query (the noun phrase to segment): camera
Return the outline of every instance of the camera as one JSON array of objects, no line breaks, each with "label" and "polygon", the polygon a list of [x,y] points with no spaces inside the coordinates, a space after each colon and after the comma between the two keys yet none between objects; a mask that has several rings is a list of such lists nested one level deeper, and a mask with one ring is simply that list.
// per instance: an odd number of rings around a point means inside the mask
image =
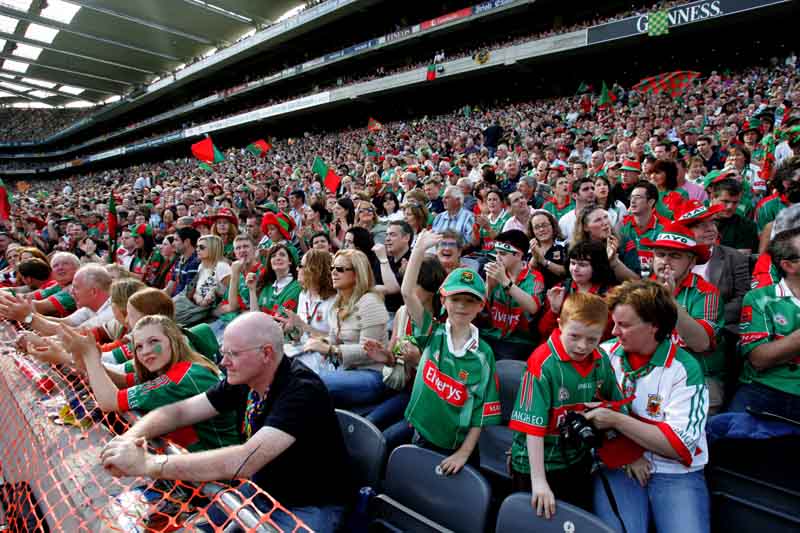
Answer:
[{"label": "camera", "polygon": [[586,418],[581,414],[575,411],[568,411],[565,416],[559,427],[560,435],[564,442],[576,448],[586,447],[590,449],[595,449],[599,447],[601,443],[600,436]]}]

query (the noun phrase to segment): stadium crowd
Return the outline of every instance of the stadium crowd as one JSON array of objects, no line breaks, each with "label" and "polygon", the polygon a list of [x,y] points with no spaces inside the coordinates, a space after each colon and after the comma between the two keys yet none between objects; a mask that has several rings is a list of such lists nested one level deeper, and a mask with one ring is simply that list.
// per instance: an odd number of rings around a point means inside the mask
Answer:
[{"label": "stadium crowd", "polygon": [[94,110],[88,109],[20,109],[1,107],[0,112],[0,143],[42,140],[68,127]]},{"label": "stadium crowd", "polygon": [[[103,410],[143,410],[149,414],[104,449],[101,460],[115,474],[195,481],[249,477],[317,531],[334,531],[346,506],[346,454],[332,407],[364,410],[392,447],[410,442],[442,453],[445,475],[480,464],[480,429],[502,422],[495,360],[527,360],[509,424],[515,435],[510,454],[511,486],[531,492],[531,505],[540,515],[553,516],[557,498],[591,510],[616,529],[645,532],[651,518],[659,532],[710,530],[710,505],[704,475],[711,440],[724,438],[748,408],[800,420],[797,354],[800,347],[800,151],[800,82],[795,66],[781,63],[730,73],[713,73],[672,94],[614,88],[612,103],[586,95],[457,110],[438,116],[273,141],[261,157],[233,147],[209,170],[199,170],[194,159],[181,159],[34,183],[26,194],[17,194],[0,240],[3,282],[0,315],[27,330],[19,346],[44,362],[72,366],[83,372]],[[576,412],[598,430],[607,430],[598,451],[618,511],[592,470],[588,443],[567,437]],[[193,452],[177,457],[146,453],[143,440],[185,427],[179,442]],[[792,434],[792,426],[754,420],[766,432]]]},{"label": "stadium crowd", "polygon": [[[598,15],[572,24],[563,24],[556,28],[550,27],[541,31],[530,32],[501,39],[491,36],[477,43],[473,42],[467,47],[446,46],[434,56],[414,57],[400,54],[388,64],[377,67],[371,66],[360,68],[337,77],[327,83],[313,85],[306,93],[292,92],[291,96],[260,99],[255,104],[251,101],[233,102],[228,101],[224,110],[216,110],[181,125],[181,128],[195,126],[203,122],[221,119],[234,114],[280,103],[288,98],[295,98],[322,91],[368,81],[428,66],[433,59],[437,64],[456,59],[475,56],[480,52],[490,52],[506,47],[559,35],[645,13],[656,7],[666,9],[684,2],[680,0],[640,2],[642,8],[627,10],[607,16]],[[294,65],[284,63],[264,73],[249,72],[235,83],[226,78],[223,86],[213,89],[218,95],[229,95],[230,91],[250,82],[266,79]],[[36,112],[29,117],[24,113],[18,113],[15,122],[31,120],[30,128],[18,128],[19,134],[8,132],[8,141],[32,140],[32,134],[42,122]],[[7,169],[37,168],[43,165],[39,162],[8,161],[1,166]],[[159,128],[149,134],[134,141],[138,142],[180,131],[171,126]],[[175,103],[174,108],[198,99],[199,95],[193,94]],[[62,129],[78,118],[70,119],[67,112],[66,123],[62,125],[62,120],[52,121]],[[52,116],[58,116],[63,110],[46,110]],[[50,133],[39,137],[44,138],[59,130],[44,130]],[[77,154],[78,158],[88,156],[91,152]],[[102,135],[97,139],[102,140],[115,130]],[[57,160],[49,164],[63,163],[68,160]],[[339,51],[333,48],[324,51],[324,53]],[[131,123],[127,128],[135,127],[138,123]],[[307,56],[305,60],[316,59]]]}]

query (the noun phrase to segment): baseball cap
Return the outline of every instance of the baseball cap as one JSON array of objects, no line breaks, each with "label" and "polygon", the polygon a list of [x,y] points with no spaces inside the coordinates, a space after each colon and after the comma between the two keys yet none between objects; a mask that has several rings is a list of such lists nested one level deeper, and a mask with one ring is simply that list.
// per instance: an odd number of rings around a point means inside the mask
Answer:
[{"label": "baseball cap", "polygon": [[452,271],[445,280],[440,289],[441,296],[449,296],[461,293],[465,293],[470,294],[485,302],[485,285],[481,277],[474,270],[467,268],[459,268]]}]

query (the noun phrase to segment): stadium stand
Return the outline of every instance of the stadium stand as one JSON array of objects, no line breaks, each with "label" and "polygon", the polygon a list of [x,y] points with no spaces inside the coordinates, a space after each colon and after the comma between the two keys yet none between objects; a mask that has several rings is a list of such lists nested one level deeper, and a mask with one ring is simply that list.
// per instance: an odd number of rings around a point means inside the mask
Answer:
[{"label": "stadium stand", "polygon": [[[115,43],[175,54],[108,103],[100,79],[80,96],[100,105],[85,109],[0,109],[0,444],[0,524],[13,531],[467,531],[585,530],[670,531],[795,530],[800,524],[796,450],[800,429],[797,377],[800,299],[800,73],[790,39],[798,0],[734,0],[575,4],[549,1],[411,2],[402,8],[378,0],[310,2],[285,19],[250,0],[186,1],[198,24],[179,24],[181,13],[166,8],[161,17],[109,0],[80,7],[73,23],[47,18],[51,6],[79,3],[51,1],[0,7],[0,17],[19,19],[4,55],[17,58],[28,25],[43,23],[61,31],[51,48],[127,64],[123,57],[69,41],[78,31],[97,36],[139,19],[143,34]],[[79,95],[35,96],[29,82],[46,76],[49,63],[60,86],[80,85],[48,48],[29,62],[30,76],[2,67],[11,103],[41,99],[62,105]],[[114,66],[86,60],[84,72],[112,78]],[[131,48],[129,65],[143,65]]]}]

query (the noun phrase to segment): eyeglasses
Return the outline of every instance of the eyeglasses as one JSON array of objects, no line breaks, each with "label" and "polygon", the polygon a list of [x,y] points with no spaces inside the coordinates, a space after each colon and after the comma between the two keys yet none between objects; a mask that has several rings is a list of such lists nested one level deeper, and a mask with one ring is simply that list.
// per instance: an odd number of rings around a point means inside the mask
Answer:
[{"label": "eyeglasses", "polygon": [[235,358],[245,353],[255,350],[261,349],[268,345],[269,343],[259,345],[238,350],[220,350],[221,356],[228,358]]},{"label": "eyeglasses", "polygon": [[542,223],[540,224],[536,224],[531,227],[535,230],[541,230],[548,229],[552,228],[550,223]]},{"label": "eyeglasses", "polygon": [[331,268],[331,272],[335,271],[339,273],[343,273],[347,271],[353,271],[355,270],[351,267],[336,266],[332,266]]}]

